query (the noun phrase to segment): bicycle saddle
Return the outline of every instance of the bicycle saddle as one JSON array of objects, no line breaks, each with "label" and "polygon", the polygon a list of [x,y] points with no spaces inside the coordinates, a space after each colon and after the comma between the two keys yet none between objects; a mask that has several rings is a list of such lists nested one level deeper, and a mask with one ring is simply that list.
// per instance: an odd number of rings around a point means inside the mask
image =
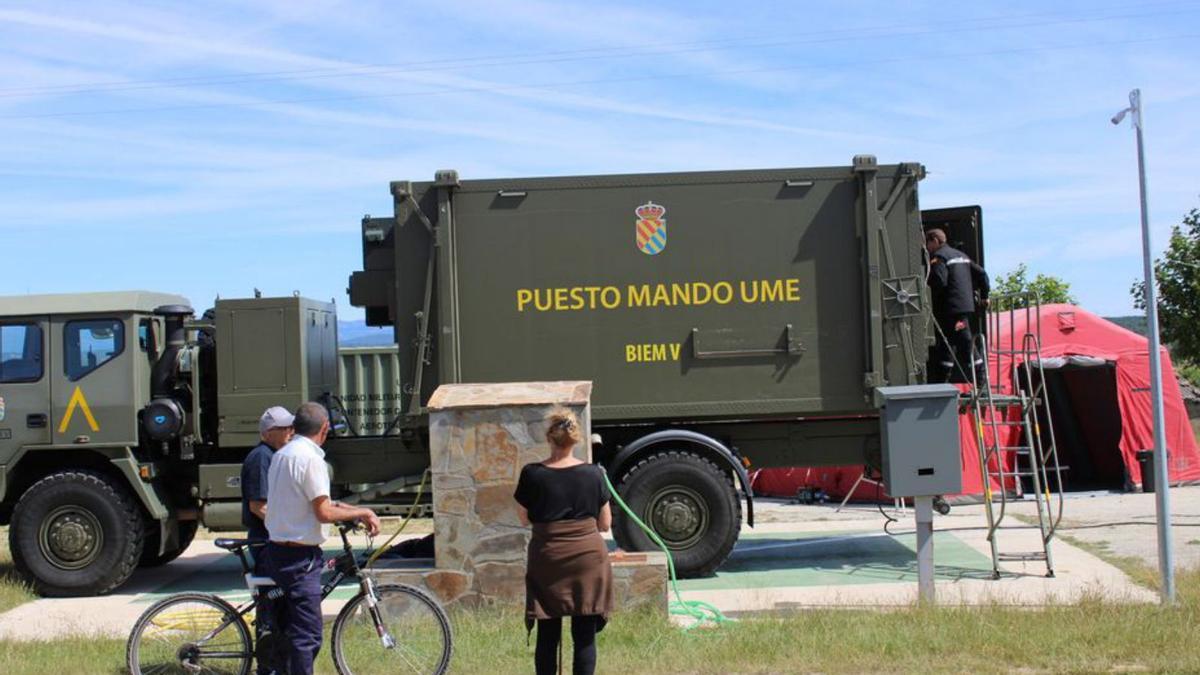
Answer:
[{"label": "bicycle saddle", "polygon": [[213,541],[214,545],[220,548],[231,551],[250,545],[253,540],[242,538],[218,538]]}]

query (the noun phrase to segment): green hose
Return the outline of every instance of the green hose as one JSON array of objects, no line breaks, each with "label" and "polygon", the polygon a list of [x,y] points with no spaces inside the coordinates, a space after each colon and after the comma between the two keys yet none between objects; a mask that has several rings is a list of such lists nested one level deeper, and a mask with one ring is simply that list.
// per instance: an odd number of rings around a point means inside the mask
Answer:
[{"label": "green hose", "polygon": [[669,614],[674,615],[691,617],[695,622],[684,627],[685,631],[708,622],[718,625],[735,621],[726,617],[712,604],[697,600],[685,601],[682,597],[677,584],[677,578],[672,554],[660,537],[638,517],[620,496],[609,478],[606,470],[601,471],[613,499],[630,519],[644,531],[666,555],[670,580],[675,599],[669,605]]}]

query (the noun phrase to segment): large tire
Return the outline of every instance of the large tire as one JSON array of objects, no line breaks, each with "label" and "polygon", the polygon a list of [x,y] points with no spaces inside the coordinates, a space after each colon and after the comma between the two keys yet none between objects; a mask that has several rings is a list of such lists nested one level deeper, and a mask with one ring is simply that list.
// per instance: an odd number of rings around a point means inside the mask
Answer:
[{"label": "large tire", "polygon": [[143,548],[143,519],[137,504],[124,488],[100,473],[80,470],[60,472],[41,479],[23,494],[14,509],[9,535],[10,548],[16,569],[41,595],[56,597],[96,595],[108,593],[126,581],[135,569]]},{"label": "large tire", "polygon": [[[621,479],[618,491],[633,511],[664,540],[672,554],[678,576],[687,578],[711,576],[730,554],[738,538],[741,522],[741,505],[729,474],[707,459],[687,451],[667,451],[647,456],[636,463]],[[619,509],[615,509],[613,534],[619,546],[628,550],[639,551],[658,550],[657,544]]]},{"label": "large tire", "polygon": [[140,567],[155,567],[164,565],[179,557],[188,547],[197,533],[199,521],[182,521],[178,523],[178,531],[179,547],[159,554],[159,536],[160,528],[157,521],[151,521],[147,528],[147,532],[143,549],[138,565]]}]

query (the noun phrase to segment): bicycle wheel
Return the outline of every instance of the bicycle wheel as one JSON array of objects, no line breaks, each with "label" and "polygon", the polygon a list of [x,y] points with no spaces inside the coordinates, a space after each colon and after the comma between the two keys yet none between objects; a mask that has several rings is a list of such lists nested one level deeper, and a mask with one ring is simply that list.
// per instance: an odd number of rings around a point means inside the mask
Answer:
[{"label": "bicycle wheel", "polygon": [[187,674],[248,675],[253,661],[252,639],[246,624],[231,605],[217,596],[197,593],[185,593],[168,597],[154,604],[143,613],[134,626],[127,644],[127,664],[131,675]]},{"label": "bicycle wheel", "polygon": [[385,638],[378,633],[365,595],[361,593],[350,600],[338,615],[332,629],[332,652],[336,668],[341,675],[358,675],[407,673],[425,675],[447,673],[452,651],[452,634],[448,617],[437,602],[419,589],[402,585],[383,585],[376,587],[379,614],[386,632],[394,644],[385,645]]}]

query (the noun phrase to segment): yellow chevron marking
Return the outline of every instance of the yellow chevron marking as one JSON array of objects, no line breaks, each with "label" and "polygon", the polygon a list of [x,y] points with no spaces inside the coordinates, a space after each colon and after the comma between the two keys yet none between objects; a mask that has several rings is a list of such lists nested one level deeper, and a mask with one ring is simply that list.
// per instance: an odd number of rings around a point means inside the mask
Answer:
[{"label": "yellow chevron marking", "polygon": [[65,433],[69,425],[74,413],[77,408],[81,409],[85,417],[87,423],[92,432],[99,432],[99,427],[92,413],[80,386],[77,385],[68,403],[67,411],[60,424],[58,429],[58,433]]}]

